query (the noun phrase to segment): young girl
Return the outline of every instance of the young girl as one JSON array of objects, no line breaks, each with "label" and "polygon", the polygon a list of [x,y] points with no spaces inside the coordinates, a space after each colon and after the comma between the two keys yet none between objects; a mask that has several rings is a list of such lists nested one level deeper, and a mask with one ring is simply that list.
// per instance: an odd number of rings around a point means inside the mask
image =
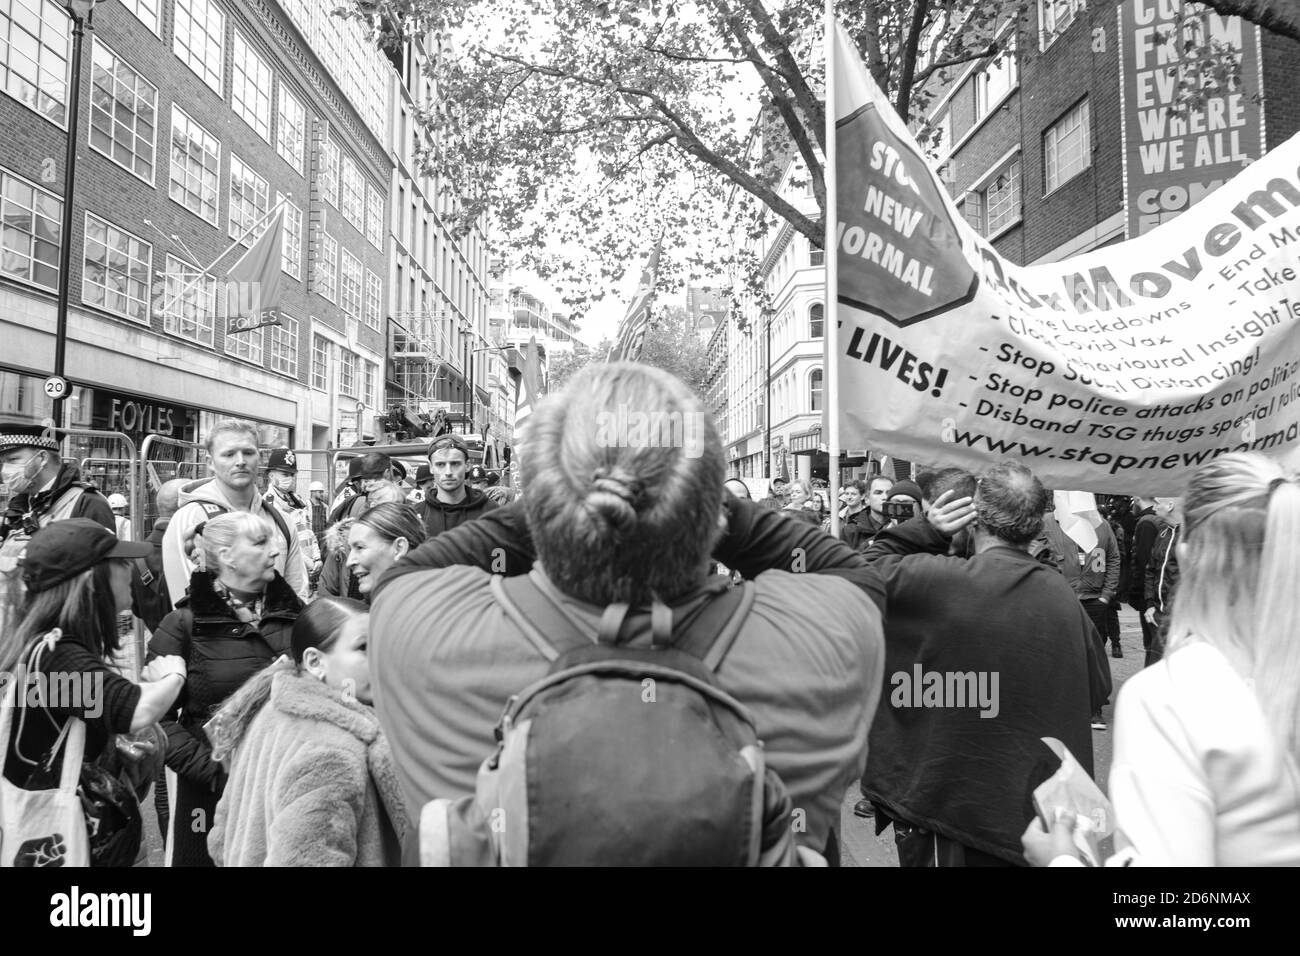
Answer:
[{"label": "young girl", "polygon": [[372,709],[366,655],[369,616],[365,605],[347,599],[320,597],[300,615],[294,627],[291,661],[281,660],[250,680],[221,709],[211,727],[216,755],[229,765],[229,778],[208,839],[208,850],[218,866],[397,866],[407,819],[386,740]]}]

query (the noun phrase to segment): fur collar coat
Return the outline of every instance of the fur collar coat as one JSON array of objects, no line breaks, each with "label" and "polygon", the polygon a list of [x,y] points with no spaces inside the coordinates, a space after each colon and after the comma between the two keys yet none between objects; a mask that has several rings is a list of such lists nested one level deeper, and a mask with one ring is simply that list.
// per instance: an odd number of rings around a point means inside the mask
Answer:
[{"label": "fur collar coat", "polygon": [[287,664],[277,664],[255,676],[219,712],[213,755],[229,764],[229,777],[208,838],[208,850],[218,866],[397,866],[408,820],[386,739],[371,708]]}]

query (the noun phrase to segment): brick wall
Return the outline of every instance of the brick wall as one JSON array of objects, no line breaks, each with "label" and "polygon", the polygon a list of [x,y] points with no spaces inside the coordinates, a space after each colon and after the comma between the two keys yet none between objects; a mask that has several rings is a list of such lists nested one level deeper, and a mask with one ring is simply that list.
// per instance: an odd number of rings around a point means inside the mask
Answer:
[{"label": "brick wall", "polygon": [[[312,317],[345,334],[347,325],[338,306],[308,291],[308,223],[312,213],[307,172],[314,172],[311,133],[314,119],[328,121],[332,139],[363,168],[366,179],[385,199],[381,245],[386,246],[389,236],[387,211],[391,165],[384,150],[323,71],[309,63],[309,55],[285,49],[285,42],[302,42],[277,9],[260,1],[227,5],[222,97],[216,93],[172,52],[174,4],[164,4],[160,39],[119,4],[100,4],[95,12],[93,29],[86,32],[82,77],[76,188],[73,213],[70,302],[74,308],[96,311],[81,304],[84,225],[87,210],[153,245],[153,273],[164,270],[168,252],[185,260],[186,248],[205,266],[230,245],[230,176],[232,152],[267,180],[271,205],[277,192],[289,194],[303,213],[301,280],[284,273],[281,307],[299,322],[297,382],[306,386],[310,369]],[[88,145],[93,46],[97,38],[158,88],[153,184],[144,181]],[[176,104],[221,142],[217,224],[213,225],[168,198],[171,121]],[[0,164],[62,197],[66,132],[12,99],[0,94]],[[264,141],[231,107],[233,30],[237,29],[273,69],[271,142]],[[274,148],[279,84],[286,84],[307,109],[304,168],[294,169]],[[389,280],[384,249],[376,248],[332,206],[325,206],[328,231],[386,285]],[[353,323],[359,344],[378,354],[381,376],[385,349],[382,316],[389,298],[382,292],[380,331],[371,330],[361,321]],[[240,360],[226,356],[224,331],[218,324],[214,345],[216,354],[248,369]],[[213,270],[218,276],[237,259],[242,250],[234,250]],[[103,315],[138,330],[144,326],[104,311]],[[162,317],[154,316],[150,328],[162,335]],[[164,238],[174,233],[183,240],[184,246]],[[266,342],[263,366],[267,372],[270,349]],[[273,26],[261,18],[270,15],[281,19]],[[177,346],[190,340],[167,338]]]}]

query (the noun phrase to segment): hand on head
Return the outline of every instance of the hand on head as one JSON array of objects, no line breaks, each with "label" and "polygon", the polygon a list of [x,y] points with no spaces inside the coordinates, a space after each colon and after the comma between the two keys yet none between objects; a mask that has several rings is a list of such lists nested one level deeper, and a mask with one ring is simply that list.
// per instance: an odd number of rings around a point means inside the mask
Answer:
[{"label": "hand on head", "polygon": [[948,491],[939,497],[931,507],[927,517],[933,528],[949,538],[975,521],[976,511],[971,497],[956,497],[957,491]]}]

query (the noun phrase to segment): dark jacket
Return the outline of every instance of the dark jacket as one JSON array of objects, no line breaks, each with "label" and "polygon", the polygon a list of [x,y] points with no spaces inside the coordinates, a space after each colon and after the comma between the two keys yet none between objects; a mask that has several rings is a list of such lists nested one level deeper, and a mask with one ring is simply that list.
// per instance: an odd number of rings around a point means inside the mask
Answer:
[{"label": "dark jacket", "polygon": [[466,496],[462,501],[454,504],[447,504],[439,501],[435,495],[425,499],[418,507],[418,512],[425,526],[429,537],[433,537],[478,517],[500,506],[481,491],[465,485]]},{"label": "dark jacket", "polygon": [[877,520],[868,507],[863,507],[860,511],[845,517],[841,522],[839,535],[840,539],[859,552],[865,552],[876,536],[888,523],[884,518]]},{"label": "dark jacket", "polygon": [[154,551],[143,559],[149,575],[147,580],[137,569],[132,572],[132,612],[142,620],[151,632],[156,630],[164,617],[173,609],[164,576],[162,549],[163,536],[171,518],[162,518],[155,523],[145,541],[153,547]]},{"label": "dark jacket", "polygon": [[149,644],[150,657],[176,655],[185,659],[189,673],[174,710],[161,721],[168,736],[167,767],[177,775],[177,789],[173,796],[172,866],[212,866],[205,842],[226,777],[221,765],[211,760],[211,744],[202,727],[231,694],[280,655],[289,652],[293,624],[304,605],[279,573],[267,587],[264,610],[260,622],[243,623],[213,588],[214,574],[199,570],[192,575],[189,594],[178,602],[176,609],[163,620]]},{"label": "dark jacket", "polygon": [[47,512],[64,493],[75,487],[83,491],[68,517],[74,518],[83,517],[90,518],[116,533],[115,517],[106,499],[94,485],[81,480],[79,469],[75,463],[64,460],[61,464],[54,483],[48,491],[32,495],[26,493],[13,496],[9,502],[0,525],[0,540],[6,538],[11,531],[21,525],[24,515],[30,511],[38,516]]},{"label": "dark jacket", "polygon": [[1087,553],[1072,539],[1062,533],[1065,540],[1065,557],[1060,569],[1080,601],[1104,599],[1114,601],[1117,595],[1121,569],[1118,544],[1108,522],[1102,520],[1094,527],[1097,543]]},{"label": "dark jacket", "polygon": [[1151,507],[1140,512],[1134,528],[1131,545],[1131,565],[1133,572],[1130,582],[1128,598],[1130,605],[1140,612],[1146,608],[1145,591],[1145,572],[1151,557],[1151,552],[1157,536],[1163,524]]},{"label": "dark jacket", "polygon": [[1157,621],[1168,618],[1179,577],[1179,568],[1176,547],[1180,534],[1180,525],[1162,524],[1158,533],[1145,568],[1144,581],[1144,595],[1146,607],[1154,606],[1157,610]]},{"label": "dark jacket", "polygon": [[[1093,624],[1063,577],[1024,551],[998,546],[968,559],[946,555],[951,543],[921,518],[881,531],[864,558],[884,575],[887,593],[885,686],[870,736],[863,792],[886,812],[876,815],[879,829],[892,818],[918,825],[971,848],[1023,865],[1020,837],[1033,815],[1031,791],[1053,773],[1057,762],[1040,737],[1059,738],[1089,774],[1094,770],[1090,716],[1109,695],[1109,668],[1098,658]],[[929,693],[936,673],[946,695],[935,701]]]}]

